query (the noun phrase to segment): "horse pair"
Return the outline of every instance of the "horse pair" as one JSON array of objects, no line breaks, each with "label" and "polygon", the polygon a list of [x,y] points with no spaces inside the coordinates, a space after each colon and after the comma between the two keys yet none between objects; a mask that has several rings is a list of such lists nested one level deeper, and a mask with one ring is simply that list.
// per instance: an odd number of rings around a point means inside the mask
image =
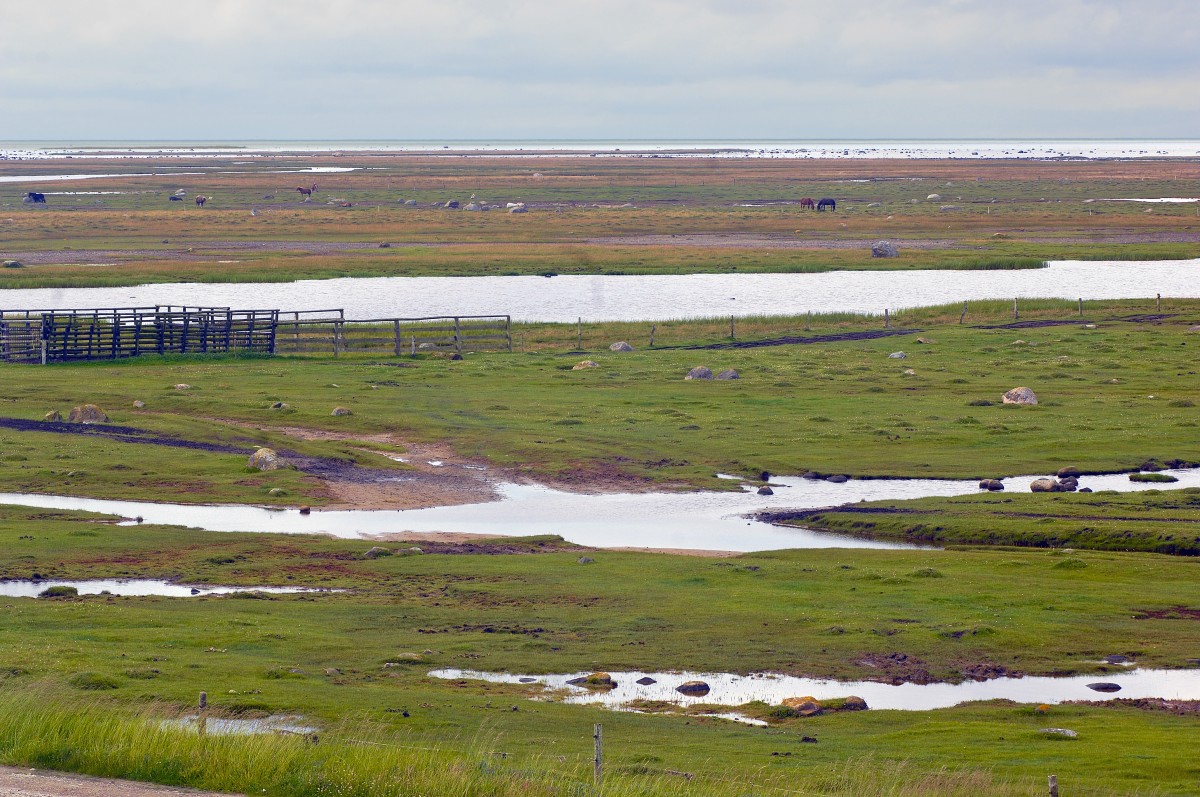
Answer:
[{"label": "horse pair", "polygon": [[836,211],[836,200],[832,198],[823,198],[815,202],[811,197],[806,197],[801,199],[799,204],[803,208],[813,209],[817,211],[823,211],[827,208],[831,211]]},{"label": "horse pair", "polygon": [[46,204],[45,194],[38,192],[27,192],[24,201],[31,203],[37,203]]}]

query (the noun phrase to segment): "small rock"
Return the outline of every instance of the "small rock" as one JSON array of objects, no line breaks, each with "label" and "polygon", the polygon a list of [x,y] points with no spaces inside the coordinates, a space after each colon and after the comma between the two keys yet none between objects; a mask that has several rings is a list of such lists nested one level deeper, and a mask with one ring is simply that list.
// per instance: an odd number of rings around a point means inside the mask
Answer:
[{"label": "small rock", "polygon": [[926,199],[930,201],[938,201],[942,198],[940,194],[934,193],[930,193]]},{"label": "small rock", "polygon": [[1120,664],[1127,663],[1131,660],[1125,656],[1118,654],[1110,654],[1105,657],[1105,662],[1112,664]]},{"label": "small rock", "polygon": [[577,559],[577,563],[585,565],[593,563],[596,561],[592,558],[587,556],[582,556]]},{"label": "small rock", "polygon": [[190,390],[192,386],[189,384],[184,383],[181,383],[173,385],[173,389],[179,391],[183,391]]},{"label": "small rock", "polygon": [[331,416],[340,417],[354,415],[350,409],[343,407],[336,407],[331,411]]},{"label": "small rock", "polygon": [[657,683],[655,679],[648,676],[644,676],[636,681],[635,683],[645,686],[650,685]]},{"label": "small rock", "polygon": [[598,363],[590,360],[585,360],[578,363],[572,367],[572,370],[582,370],[591,368],[595,368],[599,367]]},{"label": "small rock", "polygon": [[145,402],[141,400],[135,400],[132,404],[133,407],[137,409],[141,409],[146,406]]},{"label": "small rock", "polygon": [[304,515],[309,515],[311,512],[311,507],[305,505],[301,505],[298,509],[299,514]]},{"label": "small rock", "polygon": [[905,359],[907,355],[902,351],[899,351],[888,354],[888,358],[893,359]]},{"label": "small rock", "polygon": [[774,493],[772,489],[768,486],[763,485],[757,489],[757,495],[773,495]]},{"label": "small rock", "polygon": [[866,701],[862,697],[852,695],[847,697],[844,701],[842,706],[842,710],[849,711],[858,711],[867,710],[869,707]]},{"label": "small rock", "polygon": [[417,205],[417,201],[413,199],[407,199],[403,201],[404,206],[414,207]]},{"label": "small rock", "polygon": [[635,350],[628,342],[620,341],[610,345],[609,350],[615,352],[630,352]]},{"label": "small rock", "polygon": [[832,483],[845,483],[849,481],[849,477],[845,475],[836,474],[828,476],[825,480]]},{"label": "small rock", "polygon": [[391,248],[391,244],[388,242],[382,242],[377,246],[380,248],[386,249],[387,248]]},{"label": "small rock", "polygon": [[942,212],[948,212],[961,211],[963,207],[956,205],[943,205],[938,209]]},{"label": "small rock", "polygon": [[274,410],[279,410],[286,409],[290,406],[282,401],[278,401],[271,404],[270,408]]},{"label": "small rock", "polygon": [[107,423],[109,419],[105,412],[95,404],[86,404],[73,408],[68,415],[68,421],[72,423],[90,424],[99,423]]},{"label": "small rock", "polygon": [[386,548],[378,546],[374,546],[364,553],[364,558],[369,559],[374,559],[393,555],[392,551]]},{"label": "small rock", "polygon": [[704,681],[695,680],[686,682],[676,687],[676,691],[683,695],[694,696],[705,696],[711,691],[711,687]]},{"label": "small rock", "polygon": [[1098,682],[1087,684],[1087,687],[1095,691],[1106,693],[1113,693],[1121,690],[1121,686],[1118,684],[1110,682]]},{"label": "small rock", "polygon": [[807,471],[801,475],[801,479],[815,480],[819,480],[823,478],[819,473],[812,471]]},{"label": "small rock", "polygon": [[341,674],[341,672],[338,668],[334,668],[326,668],[323,670],[324,674],[328,676],[332,676]]},{"label": "small rock", "polygon": [[1076,731],[1062,728],[1044,728],[1039,731],[1045,734],[1063,736],[1069,738],[1075,738],[1079,735]]},{"label": "small rock", "polygon": [[595,672],[588,675],[568,680],[566,683],[571,685],[597,689],[610,689],[614,688],[618,685],[608,672]]},{"label": "small rock", "polygon": [[713,379],[713,372],[707,367],[703,366],[699,366],[691,369],[685,377],[685,380],[708,380]]},{"label": "small rock", "polygon": [[1032,405],[1038,405],[1038,399],[1035,393],[1029,387],[1016,387],[1003,394],[1002,398],[1003,404]]},{"label": "small rock", "polygon": [[61,422],[63,418],[60,411],[54,410],[44,414],[43,420],[49,422]]},{"label": "small rock", "polygon": [[1078,490],[1079,493],[1091,493],[1093,492],[1092,488],[1087,487],[1083,487]]},{"label": "small rock", "polygon": [[1057,481],[1057,491],[1062,492],[1075,492],[1078,488],[1078,480],[1073,477],[1065,477]]},{"label": "small rock", "polygon": [[906,369],[902,372],[906,375],[915,375],[916,373],[915,369],[909,368]]},{"label": "small rock", "polygon": [[886,240],[881,240],[874,243],[871,247],[872,257],[877,258],[893,258],[898,257],[898,250],[895,244]]},{"label": "small rock", "polygon": [[248,466],[256,469],[260,471],[272,471],[280,469],[284,467],[284,463],[276,452],[272,449],[264,447],[256,450],[249,458],[247,462]]},{"label": "small rock", "polygon": [[929,344],[933,343],[933,340],[923,337],[918,337],[915,342],[918,344]]},{"label": "small rock", "polygon": [[734,369],[726,369],[716,374],[714,378],[720,380],[733,380],[740,379],[740,375],[738,371]]},{"label": "small rock", "polygon": [[522,206],[515,207],[509,208],[507,212],[511,214],[522,214],[528,212],[527,207]]},{"label": "small rock", "polygon": [[272,488],[268,491],[268,495],[274,497],[278,497],[287,495],[287,491],[282,488],[275,487],[277,488]]},{"label": "small rock", "polygon": [[1004,491],[1004,485],[1002,481],[998,479],[992,479],[984,479],[979,482],[979,488],[983,490],[992,491]]}]

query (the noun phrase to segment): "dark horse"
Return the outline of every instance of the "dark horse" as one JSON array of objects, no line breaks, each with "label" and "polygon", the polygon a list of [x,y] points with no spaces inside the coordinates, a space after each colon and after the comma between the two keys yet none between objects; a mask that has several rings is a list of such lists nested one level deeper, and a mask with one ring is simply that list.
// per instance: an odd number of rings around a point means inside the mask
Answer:
[{"label": "dark horse", "polygon": [[316,183],[310,187],[312,188],[297,187],[296,189],[299,193],[306,201],[311,198],[311,196],[317,189]]},{"label": "dark horse", "polygon": [[208,198],[204,196],[196,196],[194,202],[199,207],[203,207]]},{"label": "dark horse", "polygon": [[27,192],[26,196],[26,200],[31,203],[37,203],[46,204],[46,199],[44,193],[36,192]]},{"label": "dark horse", "polygon": [[817,202],[816,209],[818,211],[822,211],[827,208],[832,211],[836,211],[836,200],[832,198],[822,198]]},{"label": "dark horse", "polygon": [[815,209],[815,204],[814,200],[810,197],[803,197],[799,203],[802,208]]}]

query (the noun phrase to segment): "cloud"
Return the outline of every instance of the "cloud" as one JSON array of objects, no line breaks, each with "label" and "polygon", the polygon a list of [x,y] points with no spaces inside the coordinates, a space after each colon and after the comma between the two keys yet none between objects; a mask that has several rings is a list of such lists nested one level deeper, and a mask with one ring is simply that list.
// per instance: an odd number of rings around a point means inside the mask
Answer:
[{"label": "cloud", "polygon": [[1199,7],[1191,0],[1090,0],[975,2],[964,0],[863,0],[854,4],[785,0],[609,0],[605,3],[518,1],[488,4],[467,0],[377,2],[373,0],[208,0],[202,8],[144,0],[60,0],[53,4],[19,4],[7,9],[0,33],[0,112],[9,138],[176,137],[473,137],[528,137],[543,134],[562,137],[1039,136],[1167,136],[1193,134],[1200,119]]}]

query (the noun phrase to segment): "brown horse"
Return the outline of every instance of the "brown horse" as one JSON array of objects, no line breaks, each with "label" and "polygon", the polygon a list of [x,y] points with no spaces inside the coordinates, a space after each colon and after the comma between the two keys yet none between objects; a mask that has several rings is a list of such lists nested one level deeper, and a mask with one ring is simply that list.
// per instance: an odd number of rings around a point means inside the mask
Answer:
[{"label": "brown horse", "polygon": [[203,207],[206,202],[208,198],[201,195],[195,196],[195,204],[199,207]]},{"label": "brown horse", "polygon": [[311,188],[297,187],[296,189],[305,200],[306,201],[310,199],[312,194],[317,191],[317,185],[313,184]]},{"label": "brown horse", "polygon": [[802,208],[815,209],[815,201],[810,197],[803,197],[799,203]]}]

